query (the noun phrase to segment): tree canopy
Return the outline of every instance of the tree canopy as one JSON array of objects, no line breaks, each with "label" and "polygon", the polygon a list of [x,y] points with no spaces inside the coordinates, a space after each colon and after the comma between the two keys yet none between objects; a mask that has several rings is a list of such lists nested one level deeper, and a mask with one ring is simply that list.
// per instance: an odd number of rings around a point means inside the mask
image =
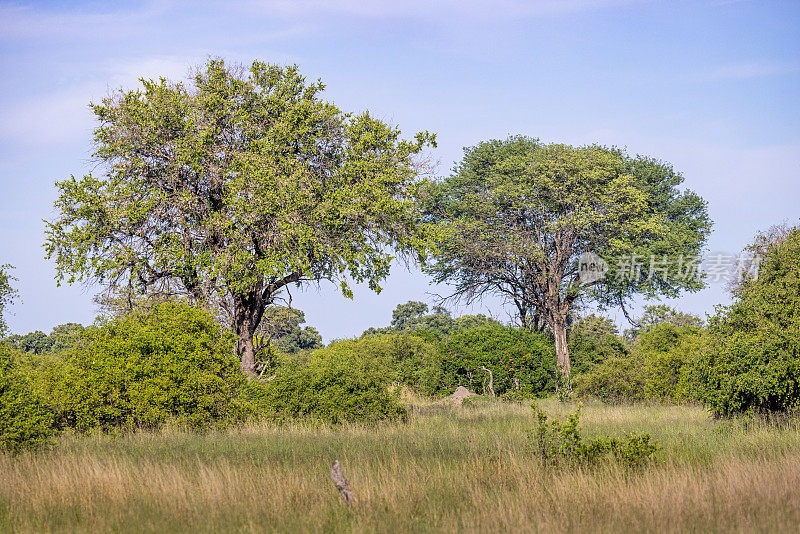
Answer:
[{"label": "tree canopy", "polygon": [[651,330],[658,325],[663,324],[668,324],[679,328],[682,327],[703,328],[704,324],[703,320],[698,316],[688,313],[679,311],[663,304],[646,306],[641,317],[637,322],[636,327],[625,331],[625,338],[635,339],[641,334]]},{"label": "tree canopy", "polygon": [[286,306],[273,305],[266,308],[257,331],[258,335],[262,336],[265,343],[270,345],[285,353],[294,353],[304,350],[310,350],[322,347],[322,337],[314,327],[306,326],[301,328],[301,324],[305,323],[305,315],[303,311]]},{"label": "tree canopy", "polygon": [[53,327],[50,336],[39,330],[22,335],[19,334],[10,336],[5,340],[16,349],[26,353],[41,354],[49,352],[57,353],[71,347],[78,341],[80,336],[85,330],[83,326],[77,323],[67,323]]},{"label": "tree canopy", "polygon": [[308,83],[295,66],[281,67],[256,61],[247,69],[227,65],[221,60],[211,60],[187,83],[141,79],[141,89],[116,92],[91,107],[99,123],[94,135],[95,157],[103,173],[58,181],[57,218],[46,223],[46,257],[55,259],[58,281],[95,280],[116,291],[183,296],[221,309],[238,336],[237,348],[244,370],[252,374],[255,364],[253,337],[266,307],[289,285],[326,280],[337,282],[346,296],[352,296],[349,279],[380,291],[380,281],[388,275],[393,249],[403,252],[425,249],[413,198],[425,162],[418,156],[426,145],[435,145],[435,136],[422,131],[411,141],[401,139],[401,131],[365,113],[352,115],[319,98],[325,86],[319,81]]},{"label": "tree canopy", "polygon": [[[502,296],[516,307],[519,323],[530,328],[548,327],[555,334],[559,368],[568,377],[570,366],[566,337],[568,317],[581,298],[595,301],[600,308],[623,305],[636,294],[676,296],[682,290],[696,290],[704,286],[701,276],[687,275],[687,265],[702,251],[711,227],[704,201],[694,192],[677,190],[684,178],[668,164],[643,156],[633,157],[616,148],[546,144],[528,137],[511,137],[505,140],[491,140],[466,149],[464,157],[447,179],[431,183],[421,196],[430,221],[437,229],[437,252],[427,267],[435,282],[451,283],[455,297],[472,301],[490,293]],[[597,276],[587,278],[581,273],[579,260],[585,252],[605,267]]]},{"label": "tree canopy", "polygon": [[371,327],[364,332],[361,337],[366,336],[404,332],[425,332],[439,339],[458,331],[485,325],[500,325],[497,321],[482,314],[472,315],[466,315],[454,318],[446,308],[435,305],[429,314],[429,305],[419,301],[408,301],[407,303],[397,305],[393,312],[391,324],[387,327],[379,328]]},{"label": "tree canopy", "polygon": [[784,411],[800,409],[800,227],[792,227],[780,232],[769,231],[758,236],[748,248],[764,255],[757,275],[743,277],[733,289],[735,301],[731,306],[719,306],[716,315],[710,319],[707,342],[695,370],[702,385],[701,398],[716,415],[730,415],[747,411]]},{"label": "tree canopy", "polygon": [[617,326],[613,320],[609,318],[597,315],[593,313],[581,318],[572,326],[571,333],[582,336],[596,341],[600,341],[605,337],[609,335],[613,336],[617,336],[619,332]]}]

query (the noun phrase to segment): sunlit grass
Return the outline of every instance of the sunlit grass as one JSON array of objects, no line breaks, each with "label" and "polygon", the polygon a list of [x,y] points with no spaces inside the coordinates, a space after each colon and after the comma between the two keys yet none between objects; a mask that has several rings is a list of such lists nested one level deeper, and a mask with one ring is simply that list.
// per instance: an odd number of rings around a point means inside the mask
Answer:
[{"label": "sunlit grass", "polygon": [[[795,423],[781,426],[711,419],[701,407],[583,405],[582,427],[588,435],[648,432],[660,443],[657,464],[635,473],[613,464],[590,470],[547,470],[534,458],[528,433],[533,423],[529,405],[479,401],[478,406],[457,408],[444,402],[414,401],[409,424],[378,427],[250,426],[235,430],[198,435],[174,430],[113,436],[62,436],[52,450],[13,457],[0,455],[0,531],[38,532],[73,531],[223,532],[228,531],[353,531],[357,532],[622,531],[734,531],[795,532],[800,524],[800,433]],[[339,459],[359,501],[351,510],[343,505],[329,477],[330,463]],[[577,407],[546,398],[538,405],[554,417],[563,417]]]}]

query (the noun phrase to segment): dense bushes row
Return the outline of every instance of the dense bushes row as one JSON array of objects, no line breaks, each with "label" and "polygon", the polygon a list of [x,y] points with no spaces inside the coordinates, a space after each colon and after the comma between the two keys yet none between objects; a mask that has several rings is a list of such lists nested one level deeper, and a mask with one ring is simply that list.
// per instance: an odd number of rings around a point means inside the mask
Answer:
[{"label": "dense bushes row", "polygon": [[[459,384],[477,392],[518,399],[549,393],[555,388],[557,374],[552,339],[546,334],[505,326],[479,315],[460,321],[437,309],[431,316],[420,302],[399,306],[392,326],[311,351],[298,348],[296,354],[274,353],[265,381],[248,381],[233,354],[233,337],[219,326],[211,314],[181,303],[164,302],[85,328],[73,324],[50,335],[18,336],[0,345],[0,448],[16,451],[25,446],[46,443],[54,432],[69,429],[82,432],[115,428],[155,428],[171,423],[202,430],[254,418],[286,419],[303,418],[332,423],[403,420],[407,413],[389,386],[406,386],[423,395],[449,395]],[[745,277],[734,287],[735,304],[720,308],[706,329],[698,319],[661,306],[650,308],[638,329],[621,338],[611,320],[590,316],[576,323],[569,337],[575,392],[613,402],[702,402],[720,417],[748,411],[786,411],[800,409],[800,229],[795,228],[756,244],[764,260],[759,277]]]},{"label": "dense bushes row", "polygon": [[7,344],[0,342],[0,450],[9,450],[16,453],[26,447],[34,447],[47,443],[53,434],[52,423],[52,417],[32,388],[29,379],[22,371],[13,357],[12,350]]},{"label": "dense bushes row", "polygon": [[423,330],[367,335],[359,339],[336,341],[326,348],[316,352],[322,355],[355,355],[357,359],[369,362],[375,367],[382,369],[386,377],[393,383],[406,386],[419,393],[431,396],[449,395],[460,385],[478,393],[489,392],[490,381],[495,394],[500,395],[510,391],[517,391],[523,396],[541,395],[554,389],[556,376],[553,343],[545,334],[493,323],[486,323],[480,326],[456,330],[439,339],[436,334]]},{"label": "dense bushes row", "polygon": [[693,399],[695,394],[690,378],[690,369],[702,340],[702,330],[695,327],[683,327],[663,323],[639,335],[636,340],[626,345],[619,345],[619,350],[597,361],[582,374],[577,375],[575,381],[576,391],[580,394],[596,396],[608,402],[632,402],[655,401],[680,403]]},{"label": "dense bushes row", "polygon": [[389,375],[355,353],[332,353],[316,352],[306,356],[282,356],[274,376],[266,382],[246,379],[233,352],[233,337],[221,328],[210,313],[181,303],[165,302],[124,315],[84,330],[76,341],[62,352],[42,354],[24,353],[0,342],[0,449],[14,450],[44,444],[54,432],[69,430],[83,432],[98,430],[152,428],[173,424],[198,430],[224,426],[253,418],[281,419],[303,417],[328,422],[395,420],[407,415],[397,398],[389,393]]},{"label": "dense bushes row", "polygon": [[759,270],[747,269],[741,278],[734,281],[732,290],[735,301],[732,305],[718,307],[707,328],[702,328],[698,319],[660,306],[651,308],[632,338],[617,354],[601,354],[596,342],[570,340],[578,349],[583,348],[594,360],[576,381],[578,392],[594,395],[609,401],[660,401],[683,402],[690,400],[702,402],[716,415],[723,416],[752,412],[796,412],[800,407],[800,228],[778,227],[765,234],[759,235],[747,251],[760,265]]},{"label": "dense bushes row", "polygon": [[545,335],[507,327],[491,321],[478,321],[479,326],[453,330],[447,335],[414,328],[336,342],[325,348],[291,354],[276,352],[264,380],[246,380],[233,353],[233,339],[208,312],[177,302],[162,302],[110,319],[85,329],[78,329],[61,351],[22,351],[4,343],[3,385],[4,407],[27,405],[26,409],[17,408],[15,419],[4,413],[2,424],[4,436],[14,433],[19,437],[4,439],[4,448],[14,448],[16,442],[43,443],[51,432],[67,430],[82,432],[98,430],[154,428],[173,423],[197,430],[218,427],[252,418],[285,419],[302,418],[332,423],[401,420],[407,415],[397,393],[402,384],[428,396],[449,394],[460,384],[479,391],[490,388],[488,370],[492,373],[491,386],[498,395],[511,391],[523,396],[540,394],[553,389],[555,370],[552,344]]}]

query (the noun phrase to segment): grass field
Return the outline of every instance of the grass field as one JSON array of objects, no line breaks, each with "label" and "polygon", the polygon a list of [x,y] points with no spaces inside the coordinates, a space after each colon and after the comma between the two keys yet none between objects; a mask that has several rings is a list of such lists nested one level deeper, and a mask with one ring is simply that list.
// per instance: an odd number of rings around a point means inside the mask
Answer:
[{"label": "grass field", "polygon": [[[800,527],[800,432],[797,423],[774,424],[713,420],[699,407],[617,407],[584,405],[582,427],[588,435],[648,432],[661,444],[656,463],[640,472],[629,472],[614,463],[588,470],[543,468],[533,455],[528,433],[534,424],[529,405],[486,402],[464,408],[417,401],[409,424],[372,428],[249,427],[233,431],[199,435],[175,431],[109,436],[62,436],[52,450],[13,457],[0,454],[0,532],[259,532],[264,531],[445,532],[628,532],[797,532]],[[343,504],[329,477],[330,463],[339,458],[359,502],[350,509]],[[576,407],[548,399],[538,404],[550,414],[561,418]]]}]

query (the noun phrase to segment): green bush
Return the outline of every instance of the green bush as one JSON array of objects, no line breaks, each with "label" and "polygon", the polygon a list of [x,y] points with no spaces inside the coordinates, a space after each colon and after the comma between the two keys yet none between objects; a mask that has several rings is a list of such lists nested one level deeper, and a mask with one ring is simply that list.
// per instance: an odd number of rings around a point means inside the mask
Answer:
[{"label": "green bush", "polygon": [[622,439],[614,437],[602,437],[586,438],[579,432],[580,407],[563,422],[555,420],[548,423],[548,416],[534,404],[531,404],[536,418],[536,427],[533,433],[534,449],[536,454],[546,466],[594,466],[611,458],[615,459],[627,468],[639,468],[650,462],[658,448],[648,434],[631,434]]},{"label": "green bush", "polygon": [[738,301],[728,307],[719,307],[717,314],[710,322],[707,342],[703,346],[702,355],[693,370],[701,400],[718,416],[726,416],[746,412],[782,412],[800,410],[800,228],[791,228],[784,235],[760,236],[751,248],[765,255],[758,277],[745,278],[733,292]]},{"label": "green bush", "polygon": [[83,332],[78,342],[60,356],[53,356],[49,366],[39,366],[37,384],[54,416],[57,427],[86,431],[94,429],[127,428],[156,428],[168,422],[174,422],[196,429],[223,424],[231,418],[239,417],[240,408],[235,400],[246,380],[233,353],[233,337],[222,331],[210,313],[179,303],[166,302],[129,313]]},{"label": "green bush", "polygon": [[322,353],[329,355],[352,355],[381,369],[390,383],[402,384],[418,391],[424,390],[427,378],[432,372],[431,367],[437,364],[435,338],[429,332],[408,332],[370,335],[358,339],[340,340],[331,343]]},{"label": "green bush", "polygon": [[524,394],[521,390],[510,389],[507,390],[499,396],[502,401],[507,402],[522,402],[530,398],[529,395]]},{"label": "green bush", "polygon": [[651,327],[639,334],[628,352],[610,357],[589,367],[588,371],[575,378],[575,389],[578,394],[595,396],[607,402],[617,403],[651,401],[680,403],[692,399],[692,388],[690,382],[690,371],[701,345],[703,331],[693,326],[675,326],[666,322]]},{"label": "green bush", "polygon": [[31,387],[28,380],[15,363],[11,349],[4,343],[0,342],[0,449],[16,453],[24,449],[33,449],[48,443],[53,435],[52,425],[52,416],[42,404],[40,400]]},{"label": "green bush", "polygon": [[397,397],[389,392],[389,384],[392,373],[387,360],[381,357],[370,359],[350,350],[352,344],[348,342],[339,342],[330,347],[314,351],[306,356],[285,356],[278,367],[275,375],[265,382],[254,382],[248,386],[248,400],[263,412],[278,420],[301,419],[337,424],[348,422],[373,423],[386,420],[406,421],[407,413]]},{"label": "green bush", "polygon": [[580,396],[594,396],[606,402],[615,403],[638,402],[645,399],[644,376],[636,360],[630,355],[609,358],[594,366],[587,372],[574,378],[574,392]]},{"label": "green bush", "polygon": [[428,371],[424,378],[424,392],[430,394],[452,393],[455,388],[462,385],[473,391],[482,392],[488,381],[487,373],[481,367],[491,370],[494,378],[494,391],[499,396],[510,390],[518,389],[521,393],[529,396],[542,394],[554,390],[557,375],[556,371],[554,347],[551,339],[546,335],[524,329],[494,324],[490,324],[455,332],[439,344],[439,363]]},{"label": "green bush", "polygon": [[613,334],[604,334],[600,336],[592,336],[575,329],[570,336],[568,342],[572,371],[573,375],[583,374],[591,370],[595,365],[603,363],[607,359],[628,357],[629,351],[619,337]]}]

